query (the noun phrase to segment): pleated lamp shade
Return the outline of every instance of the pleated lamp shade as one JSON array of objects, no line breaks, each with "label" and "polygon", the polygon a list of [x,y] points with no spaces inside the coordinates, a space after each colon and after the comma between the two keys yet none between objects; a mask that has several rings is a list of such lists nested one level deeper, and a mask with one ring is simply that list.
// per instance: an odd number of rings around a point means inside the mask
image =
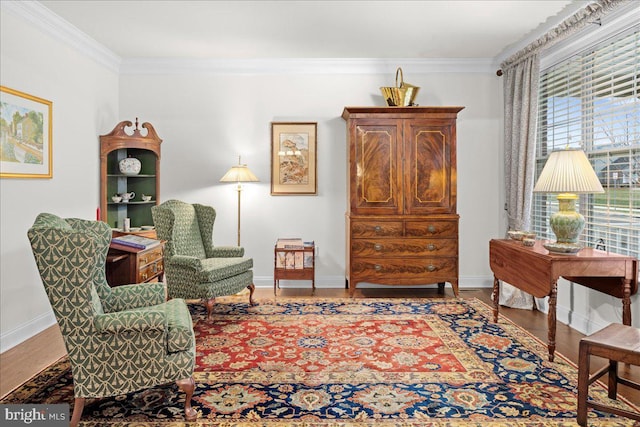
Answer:
[{"label": "pleated lamp shade", "polygon": [[239,164],[231,167],[220,180],[220,182],[258,182],[258,179],[247,166],[246,164]]},{"label": "pleated lamp shade", "polygon": [[577,149],[566,149],[552,152],[549,157],[544,167],[534,188],[533,192],[556,193],[603,193],[604,190],[599,180],[584,151]]}]

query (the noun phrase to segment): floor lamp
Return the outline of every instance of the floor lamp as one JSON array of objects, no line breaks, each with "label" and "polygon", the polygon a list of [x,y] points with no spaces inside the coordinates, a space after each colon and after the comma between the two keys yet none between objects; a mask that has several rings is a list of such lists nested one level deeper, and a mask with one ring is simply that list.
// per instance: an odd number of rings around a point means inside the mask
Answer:
[{"label": "floor lamp", "polygon": [[242,182],[259,182],[259,180],[249,169],[246,164],[241,164],[241,159],[239,155],[238,164],[231,167],[220,180],[220,182],[237,182],[237,194],[238,192],[237,201],[238,206],[237,213],[237,245],[240,246],[240,229],[241,207],[241,200]]}]

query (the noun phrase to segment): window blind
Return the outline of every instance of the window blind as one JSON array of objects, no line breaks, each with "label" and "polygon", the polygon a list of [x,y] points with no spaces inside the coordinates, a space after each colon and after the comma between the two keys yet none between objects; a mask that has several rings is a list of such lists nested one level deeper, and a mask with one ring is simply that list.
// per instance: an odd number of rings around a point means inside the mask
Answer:
[{"label": "window blind", "polygon": [[[640,24],[541,71],[540,77],[536,150],[536,181],[551,151],[569,147],[584,149],[605,190],[604,194],[581,195],[578,207],[587,222],[579,242],[585,247],[594,247],[626,255],[640,256]],[[555,194],[533,193],[532,228],[540,238],[555,239],[548,220],[550,215],[559,209]]]}]

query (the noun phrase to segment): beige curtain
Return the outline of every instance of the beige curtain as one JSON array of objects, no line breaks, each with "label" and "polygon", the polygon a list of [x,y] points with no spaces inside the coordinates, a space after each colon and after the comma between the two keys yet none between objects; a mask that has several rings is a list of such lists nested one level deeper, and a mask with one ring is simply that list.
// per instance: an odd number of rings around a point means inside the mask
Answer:
[{"label": "beige curtain", "polygon": [[[528,230],[530,226],[532,199],[535,170],[535,152],[538,100],[539,72],[539,60],[537,54],[532,54],[516,64],[503,69],[504,117],[504,136],[505,140],[504,161],[508,224],[508,229],[519,230]],[[500,290],[500,304],[511,307],[533,309],[533,297],[509,284],[503,283]]]}]

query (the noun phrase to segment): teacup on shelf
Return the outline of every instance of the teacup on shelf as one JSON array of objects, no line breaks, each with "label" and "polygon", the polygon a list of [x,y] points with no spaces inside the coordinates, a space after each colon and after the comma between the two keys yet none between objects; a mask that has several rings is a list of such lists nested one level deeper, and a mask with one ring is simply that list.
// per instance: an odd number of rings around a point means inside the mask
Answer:
[{"label": "teacup on shelf", "polygon": [[147,202],[151,200],[152,196],[148,195],[144,195],[144,193],[141,197],[144,202]]},{"label": "teacup on shelf", "polygon": [[112,196],[112,201],[116,203],[120,203],[122,201],[122,197],[117,195],[113,195],[115,196]]}]

